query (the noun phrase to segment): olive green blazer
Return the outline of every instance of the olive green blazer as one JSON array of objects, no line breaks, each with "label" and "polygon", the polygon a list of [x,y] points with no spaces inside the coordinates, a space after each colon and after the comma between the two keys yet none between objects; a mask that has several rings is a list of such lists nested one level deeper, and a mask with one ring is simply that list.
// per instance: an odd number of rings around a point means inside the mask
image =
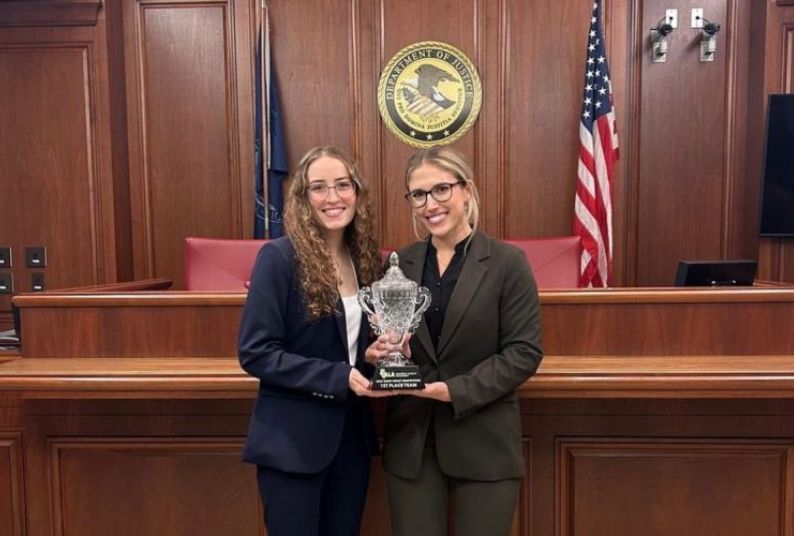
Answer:
[{"label": "olive green blazer", "polygon": [[[444,403],[411,396],[398,396],[388,400],[385,425],[383,462],[387,472],[403,478],[417,478],[430,423],[434,426],[437,455],[441,470],[451,477],[490,481],[523,476],[525,463],[522,455],[520,410],[516,389],[535,372],[542,358],[540,339],[540,310],[536,284],[525,256],[520,249],[476,232],[469,245],[460,275],[448,305],[437,352],[434,348],[424,318],[411,340],[412,359],[421,367],[426,382],[446,381],[453,402]],[[421,282],[428,242],[423,240],[399,251],[400,267],[408,278]]]}]

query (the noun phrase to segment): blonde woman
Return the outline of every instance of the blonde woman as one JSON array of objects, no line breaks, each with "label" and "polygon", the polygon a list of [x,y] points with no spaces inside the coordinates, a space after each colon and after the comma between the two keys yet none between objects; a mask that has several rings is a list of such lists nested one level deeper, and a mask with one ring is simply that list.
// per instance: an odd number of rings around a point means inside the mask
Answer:
[{"label": "blonde woman", "polygon": [[257,475],[269,536],[358,535],[367,491],[371,456],[377,446],[368,396],[372,395],[366,373],[369,366],[363,359],[370,328],[355,298],[359,286],[370,284],[381,276],[379,249],[373,238],[373,226],[366,188],[352,159],[333,147],[317,147],[304,154],[292,178],[285,210],[286,237],[276,239],[263,247],[254,266],[239,333],[239,357],[242,367],[261,382],[242,459],[258,466]]},{"label": "blonde woman", "polygon": [[[516,389],[535,372],[541,360],[539,302],[535,283],[524,254],[518,249],[487,236],[478,229],[479,199],[471,168],[462,155],[454,149],[439,146],[417,152],[408,163],[406,174],[406,194],[416,232],[423,239],[399,252],[400,264],[406,276],[430,289],[433,300],[410,344],[411,355],[423,371],[426,388],[388,400],[385,428],[384,458],[394,535],[447,536],[452,521],[455,536],[505,536],[510,530],[525,464],[522,454],[520,414]],[[367,358],[374,362],[388,350],[388,344],[379,338],[367,351]]]}]

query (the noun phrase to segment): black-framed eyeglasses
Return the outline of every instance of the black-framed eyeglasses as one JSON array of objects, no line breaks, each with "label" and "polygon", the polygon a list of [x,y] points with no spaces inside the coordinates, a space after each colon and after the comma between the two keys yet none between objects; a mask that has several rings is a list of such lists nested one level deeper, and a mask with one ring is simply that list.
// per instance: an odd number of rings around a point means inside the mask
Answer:
[{"label": "black-framed eyeglasses", "polygon": [[415,189],[408,192],[404,196],[409,203],[414,208],[420,208],[426,205],[428,195],[431,195],[435,201],[440,202],[448,201],[451,197],[455,186],[460,185],[465,185],[466,181],[462,179],[458,179],[455,183],[442,182],[435,185],[429,190]]},{"label": "black-framed eyeglasses", "polygon": [[341,198],[348,198],[355,194],[358,187],[353,179],[343,179],[335,182],[334,186],[330,186],[324,182],[319,181],[311,183],[305,188],[309,196],[318,200],[323,200],[327,198],[331,189],[335,190],[337,195]]}]

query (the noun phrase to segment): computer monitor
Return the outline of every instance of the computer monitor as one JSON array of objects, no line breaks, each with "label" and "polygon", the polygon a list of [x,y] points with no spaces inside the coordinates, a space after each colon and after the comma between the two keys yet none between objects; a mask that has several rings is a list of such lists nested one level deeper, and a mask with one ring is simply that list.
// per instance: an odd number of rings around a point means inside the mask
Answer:
[{"label": "computer monitor", "polygon": [[761,195],[760,200],[760,219],[759,232],[760,236],[779,237],[794,237],[794,151],[791,144],[794,137],[794,94],[771,94],[768,100],[766,134],[765,139]]},{"label": "computer monitor", "polygon": [[18,307],[12,303],[12,312],[13,324],[17,339],[21,342],[22,335],[21,330],[21,322],[20,311]]},{"label": "computer monitor", "polygon": [[675,286],[748,286],[753,284],[757,267],[757,262],[752,260],[681,260],[678,264],[675,280]]}]

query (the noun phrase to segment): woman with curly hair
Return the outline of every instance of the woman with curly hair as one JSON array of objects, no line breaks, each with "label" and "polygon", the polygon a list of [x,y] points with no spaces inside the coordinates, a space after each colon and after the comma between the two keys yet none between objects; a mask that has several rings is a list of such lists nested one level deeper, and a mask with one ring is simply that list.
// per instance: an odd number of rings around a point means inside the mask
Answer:
[{"label": "woman with curly hair", "polygon": [[365,397],[379,394],[370,390],[364,353],[368,342],[369,324],[356,299],[359,286],[372,284],[381,274],[379,249],[373,237],[373,225],[367,190],[352,159],[334,147],[317,147],[304,154],[291,180],[285,211],[286,236],[272,241],[261,249],[252,272],[248,297],[243,312],[239,335],[239,359],[244,370],[259,380],[259,389],[242,458],[257,465],[257,476],[269,536],[358,535],[367,491],[371,457],[377,445],[369,402]]}]

